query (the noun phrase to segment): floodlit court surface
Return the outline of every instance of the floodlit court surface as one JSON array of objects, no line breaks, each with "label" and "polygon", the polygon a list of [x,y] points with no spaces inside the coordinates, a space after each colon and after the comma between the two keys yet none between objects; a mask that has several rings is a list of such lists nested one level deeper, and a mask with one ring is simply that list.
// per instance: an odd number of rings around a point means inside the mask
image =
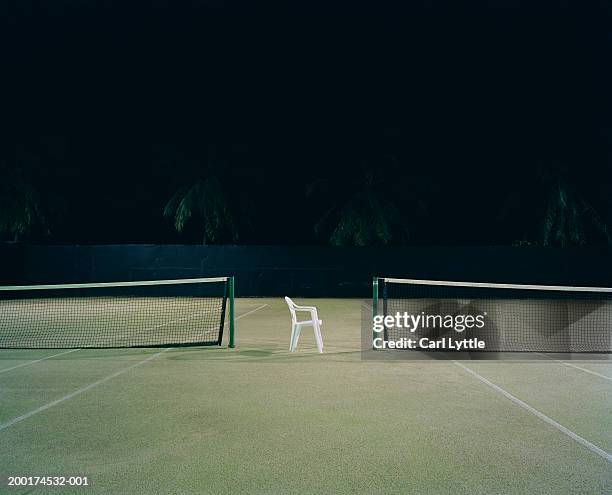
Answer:
[{"label": "floodlit court surface", "polygon": [[[110,493],[114,494],[191,493],[232,494],[238,493],[497,494],[509,493],[586,494],[612,493],[612,360],[439,361],[363,360],[360,349],[362,299],[296,299],[297,303],[315,304],[323,321],[324,354],[317,354],[312,330],[304,329],[296,354],[289,353],[290,317],[283,299],[236,299],[236,349],[210,348],[67,350],[0,350],[0,472],[2,493]],[[88,476],[88,488],[6,487],[7,476]]]}]

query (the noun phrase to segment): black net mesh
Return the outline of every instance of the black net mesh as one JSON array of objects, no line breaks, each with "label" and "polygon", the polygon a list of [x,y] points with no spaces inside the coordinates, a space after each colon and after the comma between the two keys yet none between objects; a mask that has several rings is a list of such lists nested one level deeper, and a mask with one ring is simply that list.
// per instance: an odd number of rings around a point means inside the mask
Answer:
[{"label": "black net mesh", "polygon": [[16,287],[0,289],[0,348],[73,348],[146,347],[180,345],[220,345],[222,340],[227,294],[227,279],[202,279],[196,283],[185,280],[143,285],[84,284],[77,288],[45,288],[24,290]]},{"label": "black net mesh", "polygon": [[[385,331],[385,339],[398,340],[402,338],[418,339],[425,337],[432,340],[445,337],[454,340],[477,338],[485,342],[485,351],[500,351],[519,352],[523,351],[573,353],[571,352],[612,353],[612,292],[590,292],[568,287],[561,290],[515,288],[481,287],[404,283],[382,280],[382,311],[384,315],[404,314],[422,315],[421,324],[413,332],[408,329],[395,327]],[[482,324],[481,328],[474,319],[480,315]],[[465,321],[470,322],[472,328],[465,328]],[[461,322],[457,332],[457,322]]]}]

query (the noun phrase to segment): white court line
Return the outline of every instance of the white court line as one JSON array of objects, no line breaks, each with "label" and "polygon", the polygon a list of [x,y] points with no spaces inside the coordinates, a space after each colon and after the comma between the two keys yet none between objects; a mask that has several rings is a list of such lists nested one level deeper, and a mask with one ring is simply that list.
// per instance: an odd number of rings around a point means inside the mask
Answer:
[{"label": "white court line", "polygon": [[170,349],[167,348],[137,363],[127,367],[75,391],[60,398],[46,404],[38,408],[6,422],[0,425],[0,431],[59,404],[83,393],[92,389],[97,386],[106,382],[130,370],[146,363],[154,359]]},{"label": "white court line", "polygon": [[[157,325],[153,327],[142,330],[142,332],[146,332],[152,330],[183,321],[202,315],[207,313],[200,312],[198,313],[194,313],[184,317],[161,324]],[[235,318],[235,320],[242,318],[242,317],[264,308],[269,304],[263,304],[263,305]]]},{"label": "white court line", "polygon": [[581,367],[564,361],[558,360],[556,361],[566,366],[574,368],[582,371],[602,378],[607,380],[612,381],[612,377],[607,376]]},{"label": "white court line", "polygon": [[[559,359],[554,359],[553,361],[557,363],[562,364],[569,367],[572,367],[579,370],[599,377],[612,381],[612,378],[587,369],[567,362]],[[540,353],[536,353],[546,358],[548,358],[549,357],[544,354]]]},{"label": "white court line", "polygon": [[50,359],[59,356],[73,352],[81,350],[82,349],[72,349],[66,351],[51,355],[44,358],[30,361],[11,367],[2,369],[0,369],[0,373],[6,372],[12,370],[25,366],[29,365]]},{"label": "white court line", "polygon": [[[169,347],[149,357],[144,360],[116,372],[88,385],[70,393],[60,398],[46,404],[36,409],[11,420],[0,425],[0,431],[10,427],[11,426],[59,404],[92,389],[97,386],[125,373],[130,370],[146,363],[154,359],[170,349]],[[264,304],[235,318],[238,319],[253,313],[268,306],[268,304]],[[67,351],[65,353],[75,351],[73,350]]]},{"label": "white court line", "polygon": [[461,363],[457,361],[452,361],[457,365],[475,377],[480,381],[501,394],[514,403],[565,434],[580,444],[610,463],[612,463],[612,454],[605,451],[547,416],[514,396],[500,387],[496,385]]},{"label": "white court line", "polygon": [[235,316],[235,320],[237,320],[248,315],[260,310],[261,309],[268,306],[270,304],[264,304],[254,309],[247,312],[236,317]]}]

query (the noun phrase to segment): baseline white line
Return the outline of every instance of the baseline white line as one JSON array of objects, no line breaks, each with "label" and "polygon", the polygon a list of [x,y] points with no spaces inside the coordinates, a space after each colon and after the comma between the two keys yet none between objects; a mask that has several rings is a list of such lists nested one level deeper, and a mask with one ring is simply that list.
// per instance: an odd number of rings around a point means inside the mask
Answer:
[{"label": "baseline white line", "polygon": [[581,367],[564,361],[558,360],[556,361],[566,366],[574,368],[582,371],[602,378],[607,380],[612,381],[612,377],[607,376]]},{"label": "baseline white line", "polygon": [[81,350],[82,349],[72,349],[66,351],[51,355],[44,358],[30,361],[11,367],[7,368],[0,369],[0,373],[6,372],[12,370],[25,366],[33,364],[53,358],[59,356],[73,352]]},{"label": "baseline white line", "polygon": [[265,307],[269,306],[269,304],[264,304],[254,309],[247,312],[236,317],[235,316],[235,320],[237,320],[239,319],[262,309]]},{"label": "baseline white line", "polygon": [[578,443],[585,447],[608,462],[612,464],[612,455],[560,424],[526,403],[522,401],[500,387],[496,385],[461,363],[457,361],[452,361],[457,365],[475,377],[480,381],[495,390],[520,407],[526,410],[545,422],[568,436]]},{"label": "baseline white line", "polygon": [[0,425],[0,431],[5,429],[48,409],[90,390],[97,386],[106,382],[154,359],[170,349],[167,348],[137,363],[122,369],[97,381],[70,393],[60,398],[50,402],[38,408],[6,422]]}]

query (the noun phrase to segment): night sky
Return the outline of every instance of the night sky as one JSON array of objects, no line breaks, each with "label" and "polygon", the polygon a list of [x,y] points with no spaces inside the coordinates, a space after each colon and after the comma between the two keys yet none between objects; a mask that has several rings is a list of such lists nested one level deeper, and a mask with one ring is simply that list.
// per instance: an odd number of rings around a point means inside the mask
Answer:
[{"label": "night sky", "polygon": [[[162,215],[164,205],[179,186],[201,175],[212,162],[220,170],[233,201],[246,201],[249,224],[237,242],[249,244],[327,244],[329,236],[315,234],[313,226],[331,204],[359,187],[365,169],[390,185],[389,198],[420,197],[426,206],[426,216],[415,221],[408,244],[510,244],[520,238],[530,213],[503,216],[504,204],[527,202],[537,196],[541,166],[558,165],[605,221],[612,223],[611,166],[612,19],[606,2],[521,2],[517,1],[409,2],[402,9],[358,4],[343,8],[313,3],[297,8],[278,3],[204,1],[194,2],[28,1],[7,1],[0,5],[3,77],[0,159],[9,165],[25,157],[35,164],[33,178],[44,197],[51,198],[50,235],[32,240],[45,243],[200,243],[197,223],[179,235]],[[320,180],[328,185],[320,194],[308,194],[310,184]],[[299,219],[305,226],[296,230],[285,228],[289,218]]]}]

